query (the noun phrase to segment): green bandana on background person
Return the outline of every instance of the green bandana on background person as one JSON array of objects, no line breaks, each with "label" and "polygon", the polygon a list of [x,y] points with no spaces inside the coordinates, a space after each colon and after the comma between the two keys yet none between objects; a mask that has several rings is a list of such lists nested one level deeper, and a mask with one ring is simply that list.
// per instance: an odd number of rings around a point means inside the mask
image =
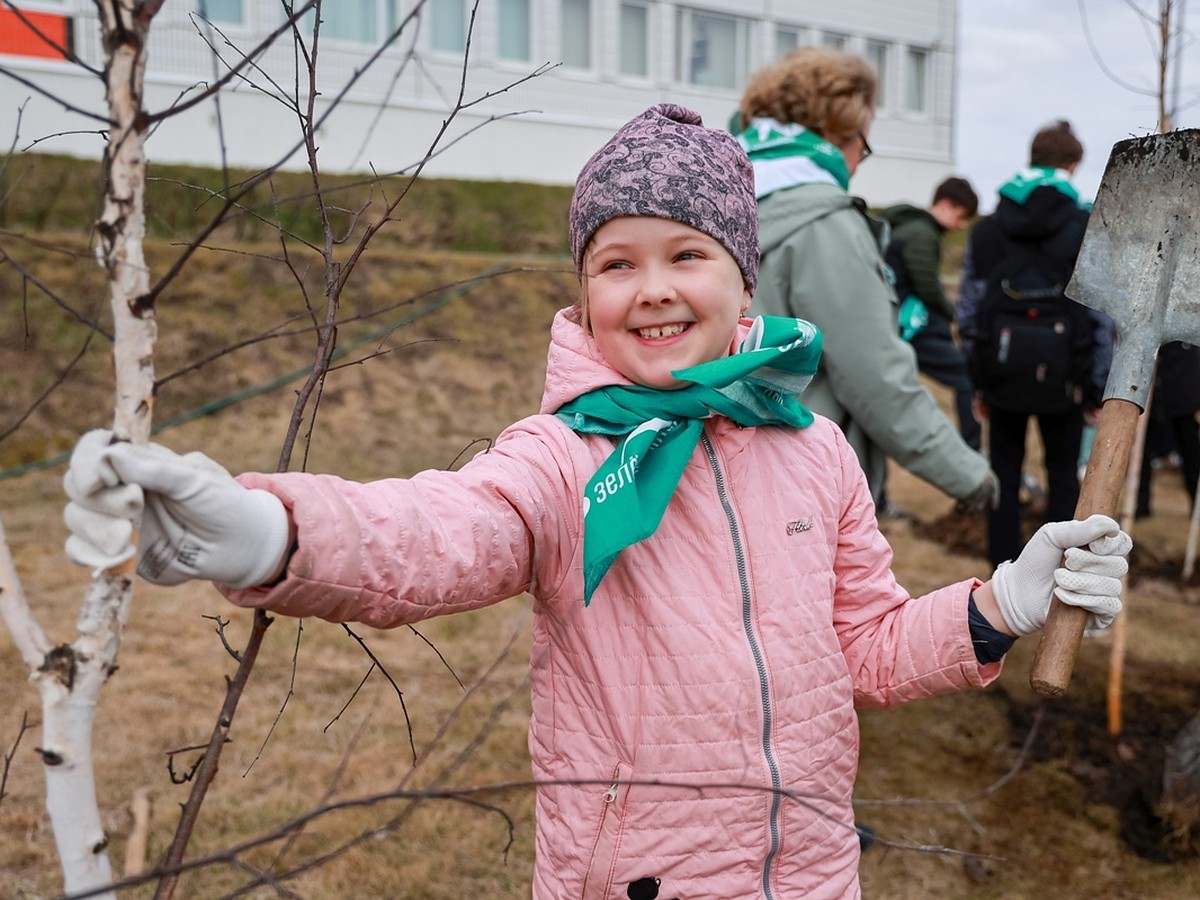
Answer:
[{"label": "green bandana on background person", "polygon": [[999,195],[1007,198],[1023,206],[1033,191],[1040,187],[1047,186],[1052,187],[1076,202],[1080,203],[1078,191],[1070,181],[1070,173],[1063,169],[1044,166],[1031,166],[1019,171],[998,189]]},{"label": "green bandana on background person", "polygon": [[822,137],[798,124],[784,124],[770,118],[756,118],[736,137],[746,152],[755,168],[755,192],[759,199],[775,191],[795,184],[816,181],[826,181],[848,191],[850,174],[842,151]]},{"label": "green bandana on background person", "polygon": [[743,426],[782,425],[803,429],[813,422],[813,414],[796,399],[815,375],[822,346],[821,332],[808,321],[784,317],[759,316],[734,354],[671,373],[677,380],[691,383],[674,391],[641,386],[611,386],[591,391],[563,405],[555,414],[576,432],[625,436],[587,484],[583,500],[584,522],[584,605],[589,605],[593,592],[620,552],[655,533],[703,431],[703,419],[718,413]]},{"label": "green bandana on background person", "polygon": [[927,327],[929,323],[929,316],[928,309],[924,302],[914,295],[910,294],[901,301],[898,313],[898,321],[901,339],[910,343],[913,338]]}]

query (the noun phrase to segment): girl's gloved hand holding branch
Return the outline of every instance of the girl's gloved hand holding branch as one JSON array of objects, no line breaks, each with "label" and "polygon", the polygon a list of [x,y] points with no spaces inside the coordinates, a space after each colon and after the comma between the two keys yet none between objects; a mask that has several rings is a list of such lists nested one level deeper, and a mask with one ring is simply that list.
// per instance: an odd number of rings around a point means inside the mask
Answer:
[{"label": "girl's gloved hand holding branch", "polygon": [[111,431],[97,429],[83,436],[75,449],[63,484],[71,501],[63,514],[71,533],[65,549],[72,562],[93,568],[111,568],[134,554],[131,542],[134,522],[141,516],[137,573],[157,585],[175,585],[194,578],[215,581],[237,588],[257,586],[280,574],[291,542],[289,517],[283,503],[272,493],[244,488],[221,466],[198,451],[182,456],[158,444],[136,445],[126,442],[113,443]]}]

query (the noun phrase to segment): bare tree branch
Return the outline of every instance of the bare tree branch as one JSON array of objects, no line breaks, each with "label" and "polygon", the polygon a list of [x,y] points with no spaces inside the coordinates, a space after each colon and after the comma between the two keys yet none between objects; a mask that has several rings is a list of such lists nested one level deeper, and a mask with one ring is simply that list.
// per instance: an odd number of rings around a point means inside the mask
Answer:
[{"label": "bare tree branch", "polygon": [[[24,280],[36,287],[57,306],[70,316],[89,328],[91,332],[98,334],[110,341],[114,338],[114,334],[106,329],[94,318],[79,312],[61,297],[61,295],[50,287],[31,270],[24,266],[0,247],[0,261],[11,265],[20,272]],[[0,235],[9,233],[0,231]]]},{"label": "bare tree branch", "polygon": [[381,672],[392,687],[399,701],[406,726],[414,765],[416,764],[417,754],[413,733],[412,723],[403,692],[390,673],[362,638],[347,625],[343,622],[342,626],[345,632],[351,636],[372,661],[372,667],[377,669]]},{"label": "bare tree branch", "polygon": [[0,441],[4,440],[16,432],[28,418],[59,386],[63,384],[86,353],[90,344],[94,332],[89,332],[80,350],[67,366],[58,374],[52,383],[45,388],[13,422],[8,428],[0,432]]},{"label": "bare tree branch", "polygon": [[31,727],[28,722],[28,713],[23,711],[19,729],[11,747],[3,756],[3,768],[0,774],[0,805],[7,795],[7,785],[12,762],[15,758],[22,739],[27,731]]},{"label": "bare tree branch", "polygon": [[193,789],[182,809],[179,823],[164,858],[161,870],[166,873],[159,881],[154,900],[166,900],[172,896],[182,869],[180,865],[197,822],[206,791],[216,774],[219,764],[221,747],[226,743],[239,702],[248,682],[267,630],[274,619],[259,609],[254,615],[251,632],[234,676],[227,680],[226,694],[204,754],[197,769]]},{"label": "bare tree branch", "polygon": [[185,102],[176,104],[160,112],[147,114],[148,123],[154,124],[187,111],[214,96],[225,86],[232,81],[239,78],[244,70],[254,65],[254,61],[265,52],[283,35],[294,29],[298,20],[310,10],[319,5],[320,0],[308,0],[296,10],[289,10],[286,20],[249,52],[243,55],[242,61],[232,67],[212,84],[205,86],[202,92],[194,96]]},{"label": "bare tree branch", "polygon": [[1084,0],[1076,0],[1085,39],[1092,57],[1105,75],[1117,85],[1131,92],[1148,96],[1153,96],[1153,92],[1149,89],[1137,86],[1120,78],[1107,64],[1096,46],[1091,30],[1086,7]]},{"label": "bare tree branch", "polygon": [[296,619],[296,635],[291,662],[288,689],[283,700],[274,718],[255,755],[243,773],[243,777],[247,775],[261,757],[277,726],[281,720],[290,701],[295,694],[295,681],[304,629],[304,619]]}]

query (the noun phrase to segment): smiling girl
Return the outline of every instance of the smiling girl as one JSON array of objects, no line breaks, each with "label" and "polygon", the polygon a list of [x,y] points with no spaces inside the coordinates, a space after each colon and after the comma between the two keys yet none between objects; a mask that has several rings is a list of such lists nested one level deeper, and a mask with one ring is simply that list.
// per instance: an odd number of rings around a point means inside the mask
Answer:
[{"label": "smiling girl", "polygon": [[236,605],[389,628],[530,593],[536,614],[530,664],[532,701],[529,745],[537,788],[534,898],[856,898],[859,847],[851,803],[859,749],[854,706],[883,707],[989,683],[1014,636],[1041,628],[1053,590],[1105,627],[1115,613],[1130,540],[1106,517],[1043,526],[1017,560],[999,567],[989,583],[970,578],[914,599],[897,583],[862,470],[840,430],[806,410],[797,397],[816,370],[822,338],[808,322],[784,318],[742,319],[758,278],[757,222],[751,165],[735,140],[682,107],[662,104],[629,121],[582,169],[570,211],[570,244],[581,282],[581,304],[561,311],[553,323],[542,412],[515,424],[463,469],[362,484],[305,473],[230,475],[206,457],[111,441],[109,432],[91,432],[80,441],[67,474],[69,554],[79,564],[105,568],[131,556],[132,520],[140,517],[139,573],[158,584],[209,578]]}]

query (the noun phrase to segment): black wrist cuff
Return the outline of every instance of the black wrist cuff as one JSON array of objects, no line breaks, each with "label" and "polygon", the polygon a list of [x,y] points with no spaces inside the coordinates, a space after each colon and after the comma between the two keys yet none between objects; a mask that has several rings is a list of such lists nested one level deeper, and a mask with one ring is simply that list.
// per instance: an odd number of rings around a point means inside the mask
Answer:
[{"label": "black wrist cuff", "polygon": [[983,664],[998,662],[1011,648],[1015,642],[1016,638],[999,631],[992,626],[978,608],[972,591],[969,595],[968,608],[968,621],[971,638],[977,662]]}]

